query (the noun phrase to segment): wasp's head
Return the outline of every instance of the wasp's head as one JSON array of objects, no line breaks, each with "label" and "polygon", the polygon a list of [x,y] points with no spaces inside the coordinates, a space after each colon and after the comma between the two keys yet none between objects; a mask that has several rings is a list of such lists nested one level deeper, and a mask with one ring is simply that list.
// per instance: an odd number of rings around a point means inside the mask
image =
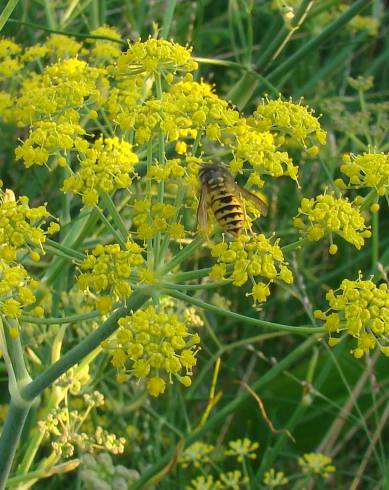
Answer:
[{"label": "wasp's head", "polygon": [[199,177],[202,184],[210,184],[210,185],[218,183],[222,183],[227,181],[233,178],[229,171],[222,166],[218,164],[204,164],[201,168],[199,172]]}]

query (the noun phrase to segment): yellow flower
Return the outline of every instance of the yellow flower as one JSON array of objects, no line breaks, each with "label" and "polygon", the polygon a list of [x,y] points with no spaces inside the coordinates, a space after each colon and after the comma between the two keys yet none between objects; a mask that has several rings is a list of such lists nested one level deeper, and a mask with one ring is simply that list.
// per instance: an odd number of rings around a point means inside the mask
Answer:
[{"label": "yellow flower", "polygon": [[273,468],[271,468],[271,469],[265,472],[263,482],[268,488],[274,488],[288,484],[288,478],[286,478],[284,473],[282,472],[278,472]]},{"label": "yellow flower", "polygon": [[200,441],[197,441],[187,448],[185,450],[182,454],[179,459],[179,463],[182,468],[186,468],[190,465],[192,465],[196,468],[199,468],[203,465],[210,462],[209,455],[215,450],[214,446],[204,443]]},{"label": "yellow flower", "polygon": [[389,153],[365,153],[362,155],[344,155],[343,159],[343,163],[339,169],[349,178],[348,187],[359,189],[362,188],[373,188],[377,191],[379,195],[384,195],[389,189]]},{"label": "yellow flower", "polygon": [[119,328],[114,338],[104,348],[112,349],[112,364],[122,372],[131,374],[137,378],[147,380],[147,389],[152,396],[158,396],[165,391],[166,382],[172,383],[173,377],[186,387],[191,385],[189,377],[192,373],[192,369],[196,364],[196,357],[197,350],[195,346],[199,343],[199,336],[191,334],[188,329],[187,323],[178,319],[177,315],[156,310],[154,306],[150,306],[143,310],[138,310],[132,315],[119,319]]},{"label": "yellow flower", "polygon": [[131,241],[127,241],[125,251],[118,244],[104,245],[98,244],[86,257],[80,266],[81,271],[76,280],[81,290],[85,292],[91,291],[98,293],[107,292],[110,294],[96,298],[96,308],[102,313],[108,313],[112,308],[114,301],[128,297],[132,290],[129,281],[131,275],[138,267],[144,265],[144,260],[142,254],[142,247]]},{"label": "yellow flower", "polygon": [[[250,295],[254,300],[254,304],[265,302],[270,293],[268,285],[276,279],[279,279],[289,284],[294,281],[292,273],[288,268],[277,240],[274,244],[262,234],[248,235],[241,234],[235,241],[215,243],[211,247],[211,255],[217,258],[217,263],[213,266],[210,274],[210,278],[218,280],[228,278],[232,278],[232,284],[239,287],[243,285],[248,281],[250,276],[254,282]],[[268,282],[256,282],[256,278],[264,278]]]},{"label": "yellow flower", "polygon": [[[301,202],[298,215],[294,219],[294,225],[312,241],[318,241],[326,235],[329,235],[331,239],[334,233],[353,245],[359,250],[364,244],[364,239],[370,237],[371,233],[365,225],[364,218],[358,206],[359,200],[352,202],[342,197],[338,198],[331,194],[323,194],[310,199],[304,197]],[[330,249],[330,253],[336,253],[337,250],[332,243]]]},{"label": "yellow flower", "polygon": [[304,474],[319,475],[324,478],[328,478],[335,470],[335,466],[331,464],[333,459],[320,453],[306,453],[302,457],[298,459],[298,463],[301,469]]},{"label": "yellow flower", "polygon": [[[350,352],[357,358],[361,358],[364,354],[375,348],[377,343],[384,354],[389,340],[389,293],[385,282],[377,287],[371,280],[363,280],[361,274],[355,282],[345,279],[337,290],[331,290],[325,295],[330,308],[325,312],[319,310],[315,311],[315,317],[325,321],[325,326],[330,335],[330,339],[338,339],[338,337],[332,337],[333,333],[342,335],[346,332],[357,340],[357,347]],[[331,341],[330,345],[336,345],[336,341]]]},{"label": "yellow flower", "polygon": [[259,447],[259,443],[253,442],[248,438],[238,439],[234,441],[229,442],[229,449],[223,453],[227,456],[237,456],[237,461],[243,463],[244,458],[253,459],[253,460],[257,458],[255,452]]},{"label": "yellow flower", "polygon": [[128,49],[118,60],[118,68],[120,73],[132,74],[136,74],[140,72],[152,73],[159,72],[176,72],[177,70],[190,71],[197,69],[197,63],[191,59],[191,49],[182,46],[174,42],[160,39],[149,38],[146,42],[138,41],[130,44]]}]

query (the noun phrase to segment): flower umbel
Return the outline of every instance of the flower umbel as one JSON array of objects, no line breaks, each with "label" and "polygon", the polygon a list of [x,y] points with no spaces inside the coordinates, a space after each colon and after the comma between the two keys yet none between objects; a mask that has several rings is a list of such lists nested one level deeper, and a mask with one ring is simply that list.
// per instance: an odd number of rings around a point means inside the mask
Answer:
[{"label": "flower umbel", "polygon": [[243,439],[238,439],[234,441],[229,442],[229,449],[223,453],[227,456],[236,456],[238,462],[242,463],[245,457],[253,460],[257,458],[255,451],[259,448],[259,442],[253,442],[248,438]]},{"label": "flower umbel", "polygon": [[[323,194],[310,199],[304,197],[301,202],[298,215],[294,218],[293,225],[301,231],[309,240],[316,241],[322,239],[325,235],[329,235],[331,243],[333,234],[338,235],[348,242],[355,246],[359,250],[364,244],[365,238],[369,238],[371,234],[370,230],[366,227],[364,219],[358,207],[359,200],[351,202],[347,199],[342,197],[338,198],[330,194]],[[335,253],[337,249],[332,247],[329,253]]]},{"label": "flower umbel", "polygon": [[276,471],[273,467],[264,474],[263,484],[264,483],[267,487],[268,488],[274,488],[282,486],[288,484],[288,478],[286,478],[284,473]]},{"label": "flower umbel", "polygon": [[164,392],[166,387],[166,381],[172,383],[173,377],[186,387],[190,386],[191,382],[192,369],[196,364],[197,345],[200,340],[199,335],[190,333],[187,325],[174,314],[157,311],[154,306],[150,306],[143,310],[139,310],[132,315],[124,317],[119,320],[120,327],[114,339],[102,345],[112,351],[112,363],[119,371],[118,377],[123,382],[130,376],[134,376],[140,380],[147,380],[147,390],[153,396],[158,396]]},{"label": "flower umbel", "polygon": [[306,453],[302,457],[298,459],[298,463],[302,470],[304,474],[319,475],[324,478],[328,478],[335,470],[335,466],[331,464],[333,459],[320,453]]},{"label": "flower umbel", "polygon": [[186,449],[185,450],[180,457],[179,462],[182,468],[186,468],[191,464],[196,468],[200,468],[204,464],[208,463],[210,461],[209,454],[215,449],[213,445],[206,444],[200,441],[197,441]]},{"label": "flower umbel", "polygon": [[323,320],[330,336],[329,343],[334,346],[339,340],[338,336],[333,338],[333,334],[342,334],[347,333],[357,340],[357,347],[350,352],[357,358],[361,358],[366,353],[375,348],[376,343],[386,356],[389,356],[389,292],[386,282],[378,286],[371,280],[363,280],[361,274],[356,281],[345,279],[337,290],[329,290],[325,297],[329,303],[329,309],[324,312],[319,310],[315,311],[315,317]]}]

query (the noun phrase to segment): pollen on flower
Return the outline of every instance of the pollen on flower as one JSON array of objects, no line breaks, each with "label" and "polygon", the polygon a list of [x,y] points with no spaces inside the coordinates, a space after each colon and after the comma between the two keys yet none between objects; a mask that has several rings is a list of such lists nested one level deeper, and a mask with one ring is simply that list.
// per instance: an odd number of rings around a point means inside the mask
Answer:
[{"label": "pollen on flower", "polygon": [[199,336],[191,333],[185,320],[181,321],[176,314],[159,311],[152,305],[143,310],[139,310],[129,316],[124,317],[119,320],[120,327],[113,339],[109,341],[108,349],[112,351],[112,364],[121,372],[145,381],[148,392],[154,397],[164,393],[167,383],[172,383],[174,378],[184,386],[190,386],[190,378],[193,368],[196,364],[196,355],[198,350]]},{"label": "pollen on flower", "polygon": [[315,311],[315,317],[325,321],[324,325],[330,334],[330,345],[336,345],[340,339],[339,334],[343,337],[346,332],[356,340],[356,348],[351,351],[355,358],[360,358],[378,345],[381,351],[385,354],[389,341],[389,307],[389,293],[385,282],[378,286],[371,280],[363,280],[361,274],[356,281],[345,279],[337,290],[331,290],[325,295],[330,307],[324,312],[319,310]]}]

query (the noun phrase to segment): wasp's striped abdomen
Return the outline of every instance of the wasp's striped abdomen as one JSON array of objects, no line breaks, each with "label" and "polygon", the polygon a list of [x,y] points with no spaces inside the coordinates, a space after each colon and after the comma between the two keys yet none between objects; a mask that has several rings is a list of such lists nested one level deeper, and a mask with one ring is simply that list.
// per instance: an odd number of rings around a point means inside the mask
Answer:
[{"label": "wasp's striped abdomen", "polygon": [[210,205],[215,217],[224,230],[234,235],[238,235],[243,229],[245,221],[245,213],[241,202],[223,181],[211,184],[208,184],[208,186],[210,197]]}]

